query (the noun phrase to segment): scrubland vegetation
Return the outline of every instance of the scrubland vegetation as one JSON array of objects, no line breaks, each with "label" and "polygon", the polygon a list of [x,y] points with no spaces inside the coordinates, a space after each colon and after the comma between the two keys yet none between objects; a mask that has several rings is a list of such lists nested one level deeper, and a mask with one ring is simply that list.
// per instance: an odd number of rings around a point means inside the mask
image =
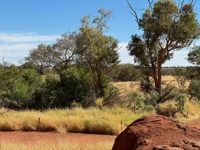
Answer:
[{"label": "scrubland vegetation", "polygon": [[[190,46],[200,35],[199,26],[193,7],[194,7],[193,1],[187,4],[183,3],[179,7],[174,1],[168,0],[165,1],[159,0],[151,5],[153,6],[145,10],[140,19],[128,1],[128,5],[140,29],[142,30],[141,35],[132,35],[129,43],[127,47],[129,54],[133,57],[135,64],[119,64],[118,44],[118,40],[110,36],[105,33],[108,28],[106,24],[110,18],[112,13],[103,9],[98,10],[99,15],[93,18],[88,16],[82,18],[80,28],[76,31],[64,34],[54,43],[50,45],[46,45],[42,44],[31,50],[21,65],[17,66],[5,62],[0,65],[0,104],[2,108],[0,116],[0,131],[44,131],[75,132],[109,134],[117,134],[127,125],[135,119],[145,114],[156,113],[176,118],[181,120],[199,115],[199,103],[200,97],[199,93],[200,81],[199,60],[200,46],[193,47],[188,55],[188,61],[197,65],[194,67],[185,67],[163,68],[163,64],[168,61],[173,57],[174,52]],[[170,79],[165,79],[165,75],[170,76]]]}]

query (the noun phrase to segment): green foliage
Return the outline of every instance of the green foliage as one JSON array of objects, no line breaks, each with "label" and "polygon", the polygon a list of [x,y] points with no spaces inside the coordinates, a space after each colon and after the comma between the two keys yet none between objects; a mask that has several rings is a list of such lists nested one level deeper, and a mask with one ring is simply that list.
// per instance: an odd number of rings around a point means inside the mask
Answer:
[{"label": "green foliage", "polygon": [[187,98],[186,94],[185,94],[179,93],[181,94],[177,94],[175,98],[172,100],[171,101],[159,104],[156,107],[156,113],[162,115],[164,115],[170,117],[175,117],[177,113],[183,114],[185,110]]},{"label": "green foliage", "polygon": [[36,48],[31,50],[30,49],[29,56],[24,59],[31,64],[35,64],[39,69],[39,72],[42,74],[44,74],[44,69],[48,67],[53,67],[49,65],[51,64],[49,63],[53,60],[51,60],[52,52],[53,49],[51,45],[47,45],[41,44]]},{"label": "green foliage", "polygon": [[102,97],[104,96],[103,83],[103,75],[105,71],[106,68],[115,64],[119,62],[118,61],[119,57],[117,52],[118,42],[116,39],[111,36],[108,36],[104,34],[104,28],[106,27],[106,23],[109,17],[110,17],[110,13],[111,12],[100,9],[102,10],[99,10],[100,16],[95,18],[91,21],[89,16],[83,18],[82,21],[82,25],[79,32],[79,35],[76,41],[76,46],[78,50],[78,54],[81,62],[83,64],[90,70],[93,83],[97,97]]},{"label": "green foliage", "polygon": [[139,92],[135,93],[136,92],[132,93],[129,95],[129,99],[130,103],[128,107],[135,111],[136,112],[146,111],[150,111],[154,110],[154,107],[156,102],[151,100],[150,96],[151,96],[150,94],[143,92]]},{"label": "green foliage", "polygon": [[[58,98],[61,100],[59,106],[60,104],[60,107],[66,106],[70,106],[72,102],[83,103],[91,103],[90,98],[93,94],[94,96],[92,82],[90,78],[89,73],[87,73],[85,69],[81,68],[72,67],[62,72],[60,79],[59,90],[58,94]],[[89,102],[86,102],[87,101]]]},{"label": "green foliage", "polygon": [[15,67],[16,68],[5,69],[1,69],[0,74],[0,82],[1,86],[0,91],[0,96],[3,97],[10,99],[19,103],[22,108],[27,106],[30,101],[32,97],[32,95],[35,90],[40,84],[41,79],[38,73],[34,70],[27,69],[21,70]]},{"label": "green foliage", "polygon": [[31,62],[27,62],[23,63],[20,67],[22,69],[31,69],[39,71],[38,69],[39,69],[37,65]]},{"label": "green foliage", "polygon": [[59,81],[56,77],[51,75],[47,75],[45,78],[45,82],[43,82],[43,84],[38,89],[37,88],[33,94],[32,103],[30,107],[37,109],[41,109],[55,107],[55,104],[57,100],[57,91],[59,83]]},{"label": "green foliage", "polygon": [[35,65],[38,69],[41,74],[44,74],[46,69],[52,69],[56,71],[58,73],[60,73],[68,67],[71,63],[75,61],[76,45],[76,41],[77,33],[73,32],[74,33],[64,34],[63,34],[57,41],[54,45],[49,45],[39,44],[37,48],[33,49],[29,52],[29,56],[24,59],[27,61],[23,66],[25,66],[31,67],[33,65]]},{"label": "green foliage", "polygon": [[200,46],[197,46],[193,47],[191,51],[188,53],[188,58],[187,58],[189,62],[196,65],[200,65]]},{"label": "green foliage", "polygon": [[108,76],[114,81],[139,81],[141,79],[142,73],[141,69],[139,67],[132,64],[119,64],[117,65],[116,65],[110,68],[109,69],[107,73]]},{"label": "green foliage", "polygon": [[66,70],[64,70],[61,74],[59,79],[55,76],[47,75],[45,81],[40,89],[36,90],[34,94],[34,101],[32,105],[32,107],[39,109],[48,108],[62,108],[69,107],[75,104],[75,103],[79,103],[83,105],[89,105],[93,99],[91,98],[93,94],[94,96],[92,84],[88,73],[82,68],[72,67],[71,67]]},{"label": "green foliage", "polygon": [[[129,97],[129,103],[130,101],[129,107],[135,111],[143,111],[143,110],[147,111],[151,111],[155,109],[157,113],[164,115],[164,114],[168,116],[173,115],[171,116],[175,115],[173,113],[179,112],[183,112],[185,108],[186,96],[185,94],[180,94],[178,89],[176,87],[170,86],[168,86],[162,89],[162,93],[157,92],[156,90],[152,90],[148,92],[135,92],[130,94]],[[174,100],[176,100],[176,104],[171,107],[169,106],[172,106],[170,102]],[[168,104],[163,106],[165,107],[162,107],[163,105],[163,103],[167,103]]]},{"label": "green foliage", "polygon": [[188,80],[197,79],[199,78],[200,74],[200,67],[198,66],[190,66],[192,67],[187,67],[186,77]]},{"label": "green foliage", "polygon": [[185,94],[179,94],[176,99],[176,104],[178,111],[178,112],[183,113],[185,109],[186,101],[187,99],[187,95]]},{"label": "green foliage", "polygon": [[188,93],[189,93],[191,97],[196,98],[198,100],[200,100],[200,80],[198,79],[194,79],[192,80],[191,81],[189,86]]},{"label": "green foliage", "polygon": [[134,35],[131,38],[131,40],[128,45],[128,49],[130,53],[134,58],[135,61],[147,70],[148,75],[153,77],[155,84],[156,90],[161,93],[162,69],[162,65],[168,60],[172,58],[175,50],[189,46],[193,41],[195,39],[200,36],[200,31],[199,24],[196,18],[196,14],[193,9],[193,3],[183,4],[179,7],[174,1],[170,0],[159,0],[152,5],[152,6],[145,10],[145,11],[140,19],[137,14],[131,6],[130,3],[128,3],[138,24],[138,25],[143,32],[142,36]]}]

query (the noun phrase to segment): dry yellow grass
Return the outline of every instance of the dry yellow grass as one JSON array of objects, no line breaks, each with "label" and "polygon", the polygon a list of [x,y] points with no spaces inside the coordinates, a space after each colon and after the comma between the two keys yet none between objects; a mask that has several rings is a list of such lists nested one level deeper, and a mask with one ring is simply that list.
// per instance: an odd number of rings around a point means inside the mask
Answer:
[{"label": "dry yellow grass", "polygon": [[[113,85],[118,88],[121,95],[124,96],[125,96],[132,92],[136,92],[140,91],[140,83],[139,81],[133,82],[135,81],[129,81],[125,82],[113,82]],[[166,86],[167,85],[172,85],[178,87],[178,83],[175,77],[173,76],[162,76],[162,84]],[[187,81],[186,80],[186,85],[185,83],[186,88],[189,87],[189,83],[191,82]]]},{"label": "dry yellow grass", "polygon": [[[162,83],[165,85],[170,85],[168,84],[178,87],[178,85],[179,87],[178,82],[175,76],[162,76]],[[186,80],[185,85],[186,88],[188,88],[190,83],[190,81]]]},{"label": "dry yellow grass", "polygon": [[101,108],[103,109],[93,108],[85,109],[81,108],[65,109],[53,109],[42,112],[36,111],[8,111],[5,109],[0,111],[0,131],[14,131],[18,130],[27,131],[55,131],[64,133],[67,132],[91,133],[104,134],[117,134],[121,132],[121,123],[122,119],[125,123],[129,123],[147,113],[134,114],[131,110],[125,108],[115,107],[112,108]]},{"label": "dry yellow grass", "polygon": [[118,88],[121,95],[126,96],[130,93],[133,92],[141,90],[140,89],[140,82],[126,81],[128,82],[113,82],[113,85]]}]

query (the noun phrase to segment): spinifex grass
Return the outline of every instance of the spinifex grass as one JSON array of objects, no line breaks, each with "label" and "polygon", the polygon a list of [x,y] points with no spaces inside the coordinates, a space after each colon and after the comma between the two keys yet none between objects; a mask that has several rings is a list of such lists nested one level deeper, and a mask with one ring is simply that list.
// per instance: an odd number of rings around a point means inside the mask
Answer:
[{"label": "spinifex grass", "polygon": [[134,120],[140,117],[146,113],[134,114],[132,111],[128,109],[117,107],[111,108],[105,108],[101,109],[95,108],[82,109],[84,108],[62,109],[52,109],[41,112],[39,111],[14,111],[0,110],[0,131],[15,131],[19,130],[26,131],[56,131],[64,133],[65,132],[93,133],[102,134],[117,134],[121,132],[121,120],[126,124],[130,123]]}]

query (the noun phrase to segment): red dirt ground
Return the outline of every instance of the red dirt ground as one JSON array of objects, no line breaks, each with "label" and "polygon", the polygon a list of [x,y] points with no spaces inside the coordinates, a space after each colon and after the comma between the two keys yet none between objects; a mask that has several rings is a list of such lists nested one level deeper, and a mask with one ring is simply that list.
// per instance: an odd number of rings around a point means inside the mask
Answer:
[{"label": "red dirt ground", "polygon": [[[88,134],[70,133],[60,134],[62,133],[48,132],[0,132],[0,142],[5,142],[21,144],[34,144],[38,142],[48,142],[53,144],[57,144],[57,143],[62,141],[69,142],[73,142],[77,143],[84,142],[82,143],[92,142],[90,143],[97,142],[105,142],[109,141],[114,142],[116,136],[104,135]],[[200,118],[198,118],[187,123],[187,125],[198,128],[200,129]]]},{"label": "red dirt ground", "polygon": [[68,142],[81,143],[81,142],[85,143],[102,142],[109,141],[114,142],[114,140],[116,137],[117,136],[103,135],[88,134],[70,133],[66,133],[64,134],[52,132],[0,132],[0,142],[6,142],[16,144],[29,144],[27,145],[34,144],[40,142],[45,142],[53,144],[57,144],[59,142],[63,142],[61,141]]},{"label": "red dirt ground", "polygon": [[195,127],[200,129],[200,118],[196,118],[198,119],[194,119],[190,121],[187,123],[186,124],[192,127]]}]

